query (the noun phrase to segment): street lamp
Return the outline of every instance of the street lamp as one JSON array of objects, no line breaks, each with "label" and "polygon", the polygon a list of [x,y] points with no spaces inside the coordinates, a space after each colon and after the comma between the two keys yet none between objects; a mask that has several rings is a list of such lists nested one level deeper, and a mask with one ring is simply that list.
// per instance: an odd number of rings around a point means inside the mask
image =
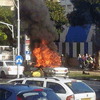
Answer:
[{"label": "street lamp", "polygon": [[[12,24],[10,24],[0,21],[1,24],[7,25],[10,30],[12,33],[12,38],[14,38],[14,28]],[[14,57],[14,46],[13,49],[13,60],[15,60]]]},{"label": "street lamp", "polygon": [[17,16],[18,14],[17,18],[18,16],[17,22],[18,20],[18,26],[17,30],[18,34],[17,39],[18,37],[18,55],[20,55],[20,13],[19,4],[19,0],[15,0],[17,1],[17,6],[14,0],[13,1],[13,2],[15,6],[17,9]]},{"label": "street lamp", "polygon": [[[18,41],[18,55],[20,55],[20,13],[19,4],[19,0],[15,0],[17,1],[17,6],[14,0],[13,1],[13,2],[15,6],[17,9],[17,13],[18,17],[17,22],[18,20],[18,26],[17,31],[18,29],[18,37],[17,35]],[[17,75],[17,78],[19,78],[19,64],[18,66],[17,73],[18,71]]]}]

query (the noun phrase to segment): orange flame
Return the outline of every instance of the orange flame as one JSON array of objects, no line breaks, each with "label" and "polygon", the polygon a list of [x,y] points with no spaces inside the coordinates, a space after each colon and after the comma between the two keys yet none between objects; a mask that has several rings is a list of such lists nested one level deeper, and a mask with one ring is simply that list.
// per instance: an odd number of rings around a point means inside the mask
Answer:
[{"label": "orange flame", "polygon": [[46,40],[42,40],[42,44],[41,42],[40,47],[36,47],[33,51],[33,54],[36,58],[36,63],[35,67],[41,67],[39,66],[48,67],[57,67],[61,65],[61,57],[58,55],[59,54],[49,49],[46,44],[47,44],[47,41]]}]

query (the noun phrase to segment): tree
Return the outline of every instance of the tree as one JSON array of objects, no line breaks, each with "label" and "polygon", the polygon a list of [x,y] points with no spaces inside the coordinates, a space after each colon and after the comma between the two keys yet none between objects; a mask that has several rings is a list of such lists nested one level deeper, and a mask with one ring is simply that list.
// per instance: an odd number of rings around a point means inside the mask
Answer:
[{"label": "tree", "polygon": [[6,44],[7,36],[7,35],[0,30],[0,43],[1,45],[5,45]]},{"label": "tree", "polygon": [[[0,21],[5,22],[5,23],[12,24],[13,23],[13,17],[14,17],[13,11],[12,12],[10,7],[2,7],[2,6],[0,6]],[[9,30],[9,28],[7,27],[7,25],[4,25],[4,24],[0,24],[0,29],[1,31],[0,32],[3,35],[4,34],[7,34],[3,36],[6,36],[6,39],[4,41],[2,40],[2,42],[0,42],[0,45],[4,45],[5,44],[5,45],[9,45],[9,44],[12,45],[12,40],[14,40],[12,39],[12,32]],[[5,42],[5,41],[8,41],[8,42]],[[6,35],[7,35],[7,36]],[[3,42],[4,42],[4,43]]]},{"label": "tree", "polygon": [[99,0],[95,0],[95,3],[94,1],[93,3],[94,0],[71,0],[74,5],[74,11],[67,15],[68,19],[69,19],[69,23],[73,26],[78,26],[76,25],[83,26],[85,24],[96,24],[99,20],[100,22],[99,17],[100,19],[100,12],[99,8],[100,4],[99,6],[100,1]]},{"label": "tree", "polygon": [[68,22],[68,21],[65,15],[65,11],[63,7],[58,3],[60,2],[55,2],[48,0],[45,1],[47,8],[48,6],[48,8],[50,12],[50,19],[55,22],[55,27],[59,35],[63,30],[63,27],[62,26],[67,24]]},{"label": "tree", "polygon": [[93,36],[93,41],[95,48],[94,46],[96,53],[95,51],[96,55],[96,59],[97,57],[96,62],[97,62],[96,65],[97,63],[96,67],[98,67],[98,52],[100,49],[100,34],[98,30],[100,30],[100,1],[98,0],[71,0],[72,4],[73,2],[74,8],[73,12],[71,12],[71,13],[67,15],[69,22],[72,26],[83,26],[85,24],[95,24],[96,26],[96,34],[97,35]]}]

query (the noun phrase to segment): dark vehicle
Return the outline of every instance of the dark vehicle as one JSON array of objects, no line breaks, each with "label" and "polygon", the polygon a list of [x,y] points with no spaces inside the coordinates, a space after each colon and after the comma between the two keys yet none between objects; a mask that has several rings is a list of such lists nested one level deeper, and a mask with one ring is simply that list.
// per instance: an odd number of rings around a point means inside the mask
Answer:
[{"label": "dark vehicle", "polygon": [[18,84],[15,85],[11,84],[0,84],[0,100],[61,100],[54,92],[52,89],[39,87],[27,86],[28,85]]}]

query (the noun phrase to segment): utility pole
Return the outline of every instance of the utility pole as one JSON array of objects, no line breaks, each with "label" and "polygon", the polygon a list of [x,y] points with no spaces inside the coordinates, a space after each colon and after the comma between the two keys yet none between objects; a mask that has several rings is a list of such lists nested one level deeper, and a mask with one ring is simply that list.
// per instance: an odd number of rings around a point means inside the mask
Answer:
[{"label": "utility pole", "polygon": [[[17,4],[18,16],[18,55],[20,55],[20,13],[19,4],[19,0],[17,0]],[[20,65],[18,65],[18,71],[17,78],[19,78],[19,69]]]},{"label": "utility pole", "polygon": [[[17,9],[17,14],[18,20],[17,18],[18,24],[18,29],[17,27],[18,37],[17,35],[18,41],[18,53],[17,53],[19,57],[20,53],[20,11],[19,4],[19,0],[15,0],[17,1],[17,6],[14,0],[13,1],[13,2]],[[18,65],[17,74],[17,78],[19,78],[19,69],[20,65]]]},{"label": "utility pole", "polygon": [[20,55],[20,13],[19,4],[19,0],[17,0],[17,4],[18,14],[18,55]]}]

